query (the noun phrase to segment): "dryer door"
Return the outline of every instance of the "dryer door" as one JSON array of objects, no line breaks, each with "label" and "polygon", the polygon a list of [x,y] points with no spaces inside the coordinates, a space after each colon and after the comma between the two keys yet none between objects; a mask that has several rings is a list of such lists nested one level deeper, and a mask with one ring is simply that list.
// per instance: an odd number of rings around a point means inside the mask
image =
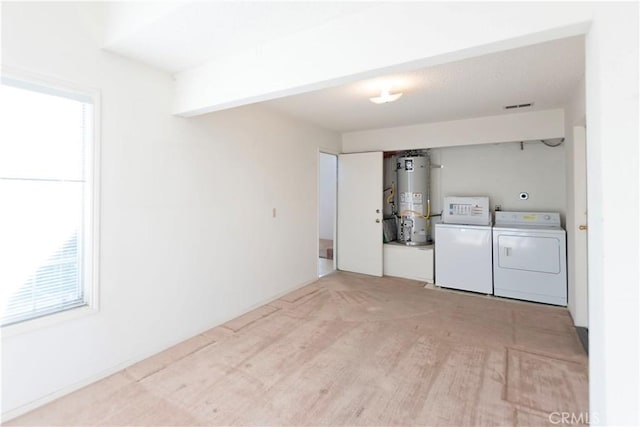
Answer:
[{"label": "dryer door", "polygon": [[560,251],[561,245],[559,239],[555,237],[546,237],[519,235],[502,234],[498,236],[498,263],[501,268],[521,270],[555,274],[559,273],[561,269],[560,262]]}]

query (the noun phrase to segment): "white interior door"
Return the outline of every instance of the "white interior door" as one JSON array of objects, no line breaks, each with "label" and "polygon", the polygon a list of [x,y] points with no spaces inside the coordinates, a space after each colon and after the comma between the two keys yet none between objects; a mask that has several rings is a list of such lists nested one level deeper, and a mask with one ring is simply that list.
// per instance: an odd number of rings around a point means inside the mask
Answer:
[{"label": "white interior door", "polygon": [[376,276],[383,276],[383,247],[382,224],[383,156],[382,152],[343,154],[338,156],[338,210],[337,233],[337,269]]},{"label": "white interior door", "polygon": [[586,155],[586,129],[582,126],[575,126],[573,130],[574,138],[574,200],[573,211],[574,215],[573,224],[575,228],[573,232],[574,266],[575,306],[574,320],[577,326],[588,327],[588,307],[587,240],[587,186]]}]

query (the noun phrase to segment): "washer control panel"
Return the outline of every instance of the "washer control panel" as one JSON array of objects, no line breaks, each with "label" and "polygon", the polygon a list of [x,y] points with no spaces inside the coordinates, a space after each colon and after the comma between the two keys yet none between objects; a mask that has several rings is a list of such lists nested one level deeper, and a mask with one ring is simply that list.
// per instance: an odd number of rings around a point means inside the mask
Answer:
[{"label": "washer control panel", "polygon": [[456,224],[485,225],[491,225],[491,217],[489,209],[489,198],[485,196],[462,197],[448,196],[444,198],[444,208],[442,214],[443,223]]},{"label": "washer control panel", "polygon": [[500,211],[495,213],[495,225],[533,225],[555,227],[560,227],[561,225],[560,214],[556,212],[512,212]]}]

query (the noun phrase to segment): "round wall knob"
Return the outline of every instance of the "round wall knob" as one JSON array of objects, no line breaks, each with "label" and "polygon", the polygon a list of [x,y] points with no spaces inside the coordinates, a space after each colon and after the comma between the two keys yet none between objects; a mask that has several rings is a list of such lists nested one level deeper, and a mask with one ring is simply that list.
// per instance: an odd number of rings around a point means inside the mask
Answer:
[{"label": "round wall knob", "polygon": [[380,219],[376,219],[376,223],[380,223]]}]

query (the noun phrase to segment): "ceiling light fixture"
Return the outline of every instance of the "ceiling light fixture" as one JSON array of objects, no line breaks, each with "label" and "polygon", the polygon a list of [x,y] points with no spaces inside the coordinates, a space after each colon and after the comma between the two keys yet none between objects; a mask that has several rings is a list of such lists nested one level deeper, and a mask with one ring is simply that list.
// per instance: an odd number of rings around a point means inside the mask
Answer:
[{"label": "ceiling light fixture", "polygon": [[400,98],[404,93],[400,92],[393,94],[390,93],[390,87],[386,87],[381,89],[381,94],[377,97],[373,97],[369,98],[371,102],[378,104],[388,103],[395,101]]}]

